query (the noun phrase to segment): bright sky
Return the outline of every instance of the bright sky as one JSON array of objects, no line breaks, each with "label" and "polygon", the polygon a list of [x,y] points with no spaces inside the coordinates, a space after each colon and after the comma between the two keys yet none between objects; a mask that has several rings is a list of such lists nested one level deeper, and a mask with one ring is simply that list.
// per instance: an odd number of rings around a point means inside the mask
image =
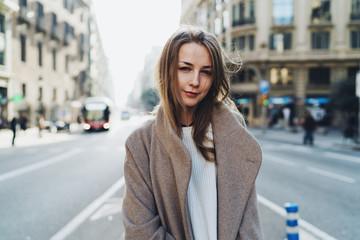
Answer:
[{"label": "bright sky", "polygon": [[180,14],[181,10],[181,0],[99,0],[93,0],[99,28],[105,53],[109,60],[109,67],[114,80],[115,87],[116,101],[119,106],[123,106],[126,104],[127,96],[131,91],[135,80],[140,72],[143,68],[145,56],[151,51],[152,46],[164,45],[169,36],[176,30],[179,25]]}]

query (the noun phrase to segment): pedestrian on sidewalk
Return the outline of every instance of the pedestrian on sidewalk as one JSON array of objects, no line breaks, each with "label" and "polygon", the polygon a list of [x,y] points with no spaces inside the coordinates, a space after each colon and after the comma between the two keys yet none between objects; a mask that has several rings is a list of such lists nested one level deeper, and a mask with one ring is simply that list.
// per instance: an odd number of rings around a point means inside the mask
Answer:
[{"label": "pedestrian on sidewalk", "polygon": [[161,100],[156,112],[156,117],[133,132],[126,141],[126,158],[124,168],[126,188],[122,211],[126,239],[205,239],[209,240],[250,239],[263,239],[258,207],[255,182],[262,160],[262,153],[258,141],[247,131],[244,119],[228,96],[230,89],[229,83],[230,71],[227,67],[232,62],[238,71],[240,64],[227,58],[215,36],[199,28],[184,26],[175,32],[165,44],[156,69],[158,88]]},{"label": "pedestrian on sidewalk", "polygon": [[44,128],[44,116],[41,114],[40,113],[37,117],[37,119],[36,123],[38,128],[38,133],[40,139],[42,136],[42,131]]},{"label": "pedestrian on sidewalk", "polygon": [[311,146],[313,146],[314,142],[314,132],[316,129],[317,125],[315,119],[314,119],[309,111],[305,111],[304,115],[304,119],[302,125],[304,129],[304,133],[303,142],[304,145],[308,144]]},{"label": "pedestrian on sidewalk", "polygon": [[16,133],[17,127],[17,118],[14,116],[11,121],[11,124],[10,124],[13,135],[12,140],[12,146],[16,145],[15,144]]}]

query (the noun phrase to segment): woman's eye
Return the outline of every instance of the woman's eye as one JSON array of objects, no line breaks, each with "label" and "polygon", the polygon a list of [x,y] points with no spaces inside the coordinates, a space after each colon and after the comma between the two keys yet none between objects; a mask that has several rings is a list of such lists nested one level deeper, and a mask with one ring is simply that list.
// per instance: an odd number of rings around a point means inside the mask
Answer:
[{"label": "woman's eye", "polygon": [[190,71],[190,68],[188,67],[180,67],[178,68],[182,71]]},{"label": "woman's eye", "polygon": [[202,73],[208,76],[211,76],[211,71],[205,70],[203,70]]}]

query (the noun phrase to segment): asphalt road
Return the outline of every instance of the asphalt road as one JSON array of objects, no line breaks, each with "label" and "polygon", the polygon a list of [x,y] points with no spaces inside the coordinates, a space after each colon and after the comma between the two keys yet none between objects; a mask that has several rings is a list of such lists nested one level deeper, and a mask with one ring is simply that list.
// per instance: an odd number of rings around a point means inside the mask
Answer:
[{"label": "asphalt road", "polygon": [[[339,149],[332,146],[311,147],[301,145],[301,138],[298,142],[283,139],[272,132],[273,134],[257,135],[263,149],[263,164],[257,180],[258,194],[275,205],[268,205],[266,210],[263,206],[266,201],[261,201],[263,218],[265,222],[270,219],[272,214],[277,211],[276,206],[281,208],[287,202],[295,202],[299,207],[299,214],[301,219],[300,226],[305,230],[311,233],[317,239],[357,239],[360,234],[360,229],[358,224],[360,217],[360,208],[358,204],[360,197],[360,155],[359,151]],[[264,230],[267,235],[268,239],[285,239],[285,228],[276,228],[278,231],[272,231],[272,224],[264,224]],[[281,221],[285,227],[285,220],[273,220],[280,222],[274,226],[280,226]]]},{"label": "asphalt road", "polygon": [[[122,238],[123,230],[120,214],[124,189],[123,168],[124,154],[124,141],[133,128],[141,122],[141,118],[132,118],[132,120],[117,122],[109,132],[91,133],[87,134],[79,133],[67,141],[25,147],[0,149],[0,240],[61,240],[65,239],[78,240],[118,240]],[[301,233],[301,239],[356,239],[360,233],[358,222],[360,218],[360,209],[357,204],[360,198],[359,185],[360,152],[323,147],[306,147],[270,134],[264,136],[257,134],[264,152],[264,161],[257,182],[260,210],[266,239],[280,240],[285,238],[285,212],[282,205],[286,202],[296,202],[299,206]]]}]

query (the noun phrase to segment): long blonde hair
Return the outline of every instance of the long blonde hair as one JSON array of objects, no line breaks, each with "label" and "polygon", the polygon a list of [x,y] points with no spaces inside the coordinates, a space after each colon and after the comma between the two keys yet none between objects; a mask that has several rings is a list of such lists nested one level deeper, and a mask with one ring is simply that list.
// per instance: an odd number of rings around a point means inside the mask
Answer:
[{"label": "long blonde hair", "polygon": [[[177,70],[179,50],[183,44],[193,42],[200,44],[206,47],[209,52],[212,63],[212,84],[208,93],[201,102],[199,102],[194,111],[193,132],[193,139],[198,149],[207,161],[215,161],[215,152],[214,148],[205,147],[205,142],[207,141],[206,132],[209,126],[213,109],[215,105],[221,102],[229,96],[230,87],[229,78],[231,74],[240,69],[241,64],[233,61],[226,55],[216,37],[212,34],[200,28],[189,26],[182,26],[169,38],[164,47],[162,52],[155,72],[155,76],[157,80],[158,90],[160,94],[160,100],[165,112],[178,136],[181,137],[182,133],[181,124],[181,116],[183,109],[177,83]],[[228,69],[228,65],[235,66],[236,71]]]}]

